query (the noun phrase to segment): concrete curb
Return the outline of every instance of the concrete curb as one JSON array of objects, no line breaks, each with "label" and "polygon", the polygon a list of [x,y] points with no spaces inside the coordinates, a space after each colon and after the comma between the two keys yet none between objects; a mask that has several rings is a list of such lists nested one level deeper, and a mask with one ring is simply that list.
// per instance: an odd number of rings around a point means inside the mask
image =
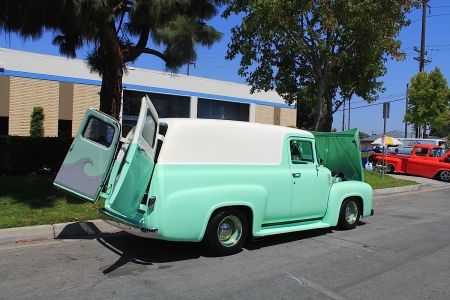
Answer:
[{"label": "concrete curb", "polygon": [[407,186],[403,187],[399,187],[384,189],[374,190],[373,193],[373,198],[377,197],[396,194],[400,193],[404,193],[418,191],[431,188],[435,188],[440,187],[440,185],[422,184],[419,184],[415,185]]}]

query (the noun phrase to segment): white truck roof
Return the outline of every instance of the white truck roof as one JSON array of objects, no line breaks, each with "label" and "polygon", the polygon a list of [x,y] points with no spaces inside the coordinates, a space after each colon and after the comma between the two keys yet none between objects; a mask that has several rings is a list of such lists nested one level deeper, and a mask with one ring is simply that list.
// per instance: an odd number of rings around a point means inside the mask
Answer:
[{"label": "white truck roof", "polygon": [[289,133],[298,137],[314,139],[313,134],[307,131],[287,127],[255,123],[223,120],[201,119],[168,118],[158,120],[169,125],[158,160],[158,164],[241,164],[276,165],[281,162],[284,136]]}]

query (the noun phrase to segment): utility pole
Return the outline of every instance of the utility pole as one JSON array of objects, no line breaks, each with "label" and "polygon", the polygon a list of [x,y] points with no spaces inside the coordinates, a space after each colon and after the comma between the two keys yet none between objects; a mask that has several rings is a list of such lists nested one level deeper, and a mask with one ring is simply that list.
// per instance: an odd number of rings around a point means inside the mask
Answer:
[{"label": "utility pole", "polygon": [[424,57],[426,53],[425,48],[425,42],[426,22],[426,3],[429,1],[427,0],[422,0],[422,29],[421,40],[420,59],[420,64],[419,68],[422,73],[424,71],[425,59]]},{"label": "utility pole", "polygon": [[190,74],[190,65],[194,65],[195,68],[195,62],[192,62],[191,58],[192,54],[191,52],[189,56],[189,61],[187,65],[187,76],[191,75]]},{"label": "utility pole", "polygon": [[187,65],[187,74],[189,77],[190,73],[190,65],[194,65],[195,68],[195,63],[194,63],[190,61],[189,61]]},{"label": "utility pole", "polygon": [[351,99],[349,99],[348,102],[349,102],[348,105],[348,129],[352,128],[350,126],[350,111],[351,107],[350,109],[350,103]]},{"label": "utility pole", "polygon": [[345,99],[343,102],[343,110],[342,125],[342,131],[346,130],[345,129]]},{"label": "utility pole", "polygon": [[[425,51],[425,42],[426,22],[426,12],[427,4],[429,0],[421,0],[422,4],[422,22],[421,43],[421,47],[420,51],[415,46],[413,51],[420,52],[420,57],[414,57],[414,59],[419,61],[419,72],[423,72],[425,63],[429,63],[431,61],[425,59],[425,55],[428,53]],[[416,129],[416,137],[417,139],[420,135],[420,127],[415,125]]]}]

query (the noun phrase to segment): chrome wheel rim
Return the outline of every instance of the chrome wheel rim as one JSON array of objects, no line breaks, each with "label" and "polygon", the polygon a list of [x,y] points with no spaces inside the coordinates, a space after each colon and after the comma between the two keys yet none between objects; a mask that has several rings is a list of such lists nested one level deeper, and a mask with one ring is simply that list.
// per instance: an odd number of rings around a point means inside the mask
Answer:
[{"label": "chrome wheel rim", "polygon": [[446,181],[450,181],[450,172],[448,171],[442,171],[440,175],[441,180]]},{"label": "chrome wheel rim", "polygon": [[231,247],[237,244],[241,237],[243,228],[240,219],[235,216],[228,216],[220,222],[217,232],[218,239],[221,244],[226,247]]},{"label": "chrome wheel rim", "polygon": [[353,201],[350,201],[347,205],[345,209],[345,218],[347,222],[347,223],[351,225],[355,223],[358,217],[358,212],[359,214],[357,202]]},{"label": "chrome wheel rim", "polygon": [[393,166],[390,164],[389,163],[386,167],[386,173],[392,173],[393,171]]}]

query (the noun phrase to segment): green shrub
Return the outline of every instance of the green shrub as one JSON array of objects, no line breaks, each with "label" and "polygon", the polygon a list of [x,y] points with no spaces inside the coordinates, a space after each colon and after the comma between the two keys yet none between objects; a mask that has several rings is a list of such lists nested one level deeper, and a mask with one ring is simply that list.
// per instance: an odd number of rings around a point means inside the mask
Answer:
[{"label": "green shrub", "polygon": [[33,107],[33,111],[30,117],[31,117],[30,126],[30,136],[35,137],[40,137],[44,136],[44,128],[43,123],[45,118],[44,111],[43,107],[39,106]]},{"label": "green shrub", "polygon": [[50,173],[54,174],[58,170],[64,159],[74,138],[40,137],[0,136],[0,176],[5,175],[23,175],[33,173],[39,173],[45,166],[51,168]]}]

